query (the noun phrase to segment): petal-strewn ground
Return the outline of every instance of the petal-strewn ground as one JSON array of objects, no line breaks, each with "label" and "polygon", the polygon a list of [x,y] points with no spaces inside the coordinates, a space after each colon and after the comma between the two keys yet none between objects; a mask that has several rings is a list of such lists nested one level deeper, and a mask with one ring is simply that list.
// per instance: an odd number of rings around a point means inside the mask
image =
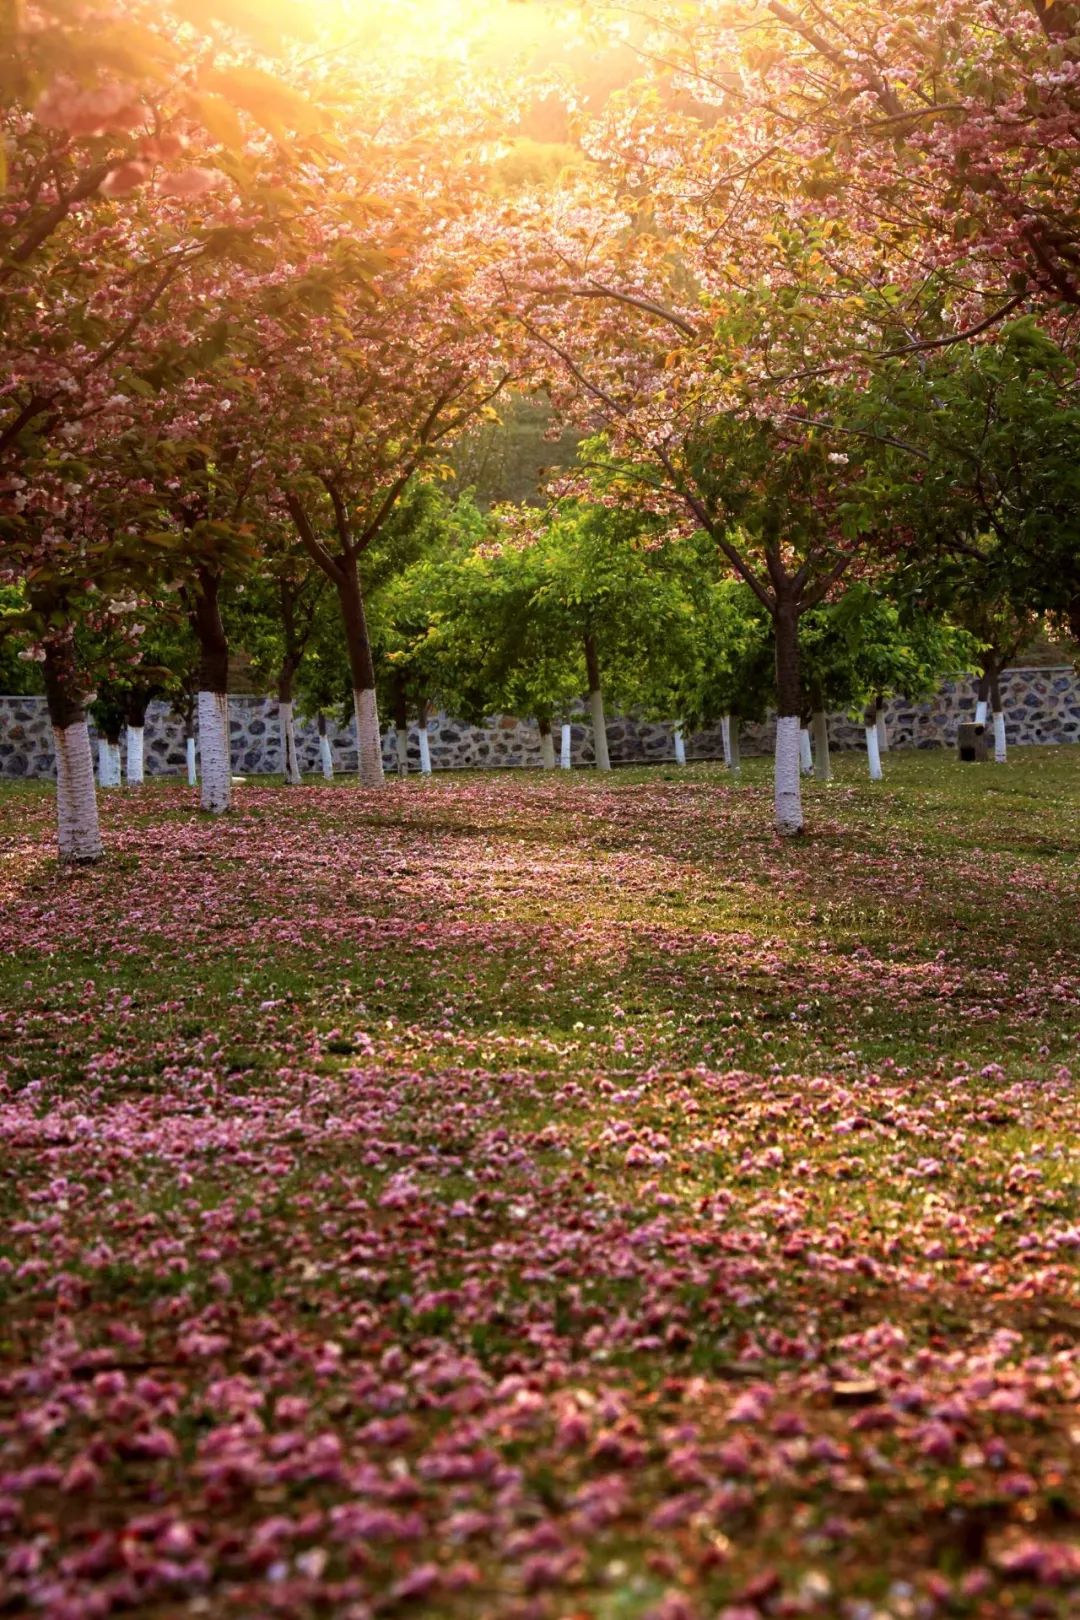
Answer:
[{"label": "petal-strewn ground", "polygon": [[51,794],[33,785],[0,794],[0,1612],[56,1619],[420,1615],[503,1620],[1064,1617],[1080,1613],[1080,1240],[1076,1079],[1080,1071],[1080,755],[1030,749],[1002,769],[898,755],[879,789],[847,758],[834,787],[808,789],[811,837],[783,844],[770,834],[764,765],[739,788],[714,767],[590,776],[494,775],[356,787],[242,785],[235,815],[215,824],[194,814],[189,790],[168,784],[104,798],[108,859],[94,870],[61,874],[51,857]]}]

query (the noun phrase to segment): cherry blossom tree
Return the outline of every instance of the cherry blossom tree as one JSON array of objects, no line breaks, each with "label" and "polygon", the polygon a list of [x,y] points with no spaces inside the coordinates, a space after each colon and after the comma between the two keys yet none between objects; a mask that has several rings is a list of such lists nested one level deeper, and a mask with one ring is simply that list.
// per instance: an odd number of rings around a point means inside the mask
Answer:
[{"label": "cherry blossom tree", "polygon": [[[1080,40],[1073,6],[1038,0],[1001,8],[975,0],[901,0],[884,8],[835,0],[732,0],[695,8],[669,0],[601,0],[593,12],[617,23],[639,58],[647,84],[615,105],[594,149],[615,160],[664,228],[708,244],[734,286],[767,272],[774,284],[812,288],[822,309],[845,290],[862,298],[865,317],[898,305],[913,315],[928,280],[957,311],[953,335],[998,320],[1030,294],[1045,304],[1080,307],[1080,232],[1071,201],[1080,167]],[[855,319],[846,333],[850,348],[867,347],[871,332]],[[798,241],[800,266],[810,277],[796,276],[788,249]]]}]

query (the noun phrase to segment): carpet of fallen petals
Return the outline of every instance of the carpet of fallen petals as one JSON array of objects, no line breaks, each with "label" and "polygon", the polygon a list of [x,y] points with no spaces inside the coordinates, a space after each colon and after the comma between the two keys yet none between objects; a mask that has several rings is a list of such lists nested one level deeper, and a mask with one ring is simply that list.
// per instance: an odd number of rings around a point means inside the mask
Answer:
[{"label": "carpet of fallen petals", "polygon": [[158,784],[104,800],[108,857],[97,869],[60,873],[51,855],[50,794],[34,784],[3,789],[0,809],[0,1613],[52,1620],[424,1616],[461,1620],[933,1620],[1080,1615],[1080,751],[1029,750],[1001,770],[894,756],[882,788],[844,759],[838,784],[808,790],[812,835],[793,844],[771,836],[764,766],[738,788],[712,767],[553,779],[525,773],[357,787],[240,785],[235,814],[215,824],[195,814],[188,789]]}]

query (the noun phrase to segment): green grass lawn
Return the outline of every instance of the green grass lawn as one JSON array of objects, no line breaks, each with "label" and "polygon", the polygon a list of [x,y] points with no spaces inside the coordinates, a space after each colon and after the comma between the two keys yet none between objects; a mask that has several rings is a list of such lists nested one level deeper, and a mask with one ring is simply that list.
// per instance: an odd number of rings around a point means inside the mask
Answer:
[{"label": "green grass lawn", "polygon": [[296,1617],[416,1614],[489,1620],[731,1620],[804,1615],[857,1620],[1073,1615],[1080,1612],[1080,1225],[1076,1078],[1080,1071],[1080,749],[1027,749],[999,768],[930,753],[888,755],[884,784],[869,784],[861,758],[840,755],[834,785],[806,785],[808,836],[781,842],[771,832],[768,763],[748,760],[741,785],[712,765],[588,773],[460,774],[386,785],[242,783],[232,815],[210,823],[173,783],[102,796],[106,859],[92,870],[59,871],[52,854],[52,790],[38,783],[0,787],[0,1544],[0,1614]]}]

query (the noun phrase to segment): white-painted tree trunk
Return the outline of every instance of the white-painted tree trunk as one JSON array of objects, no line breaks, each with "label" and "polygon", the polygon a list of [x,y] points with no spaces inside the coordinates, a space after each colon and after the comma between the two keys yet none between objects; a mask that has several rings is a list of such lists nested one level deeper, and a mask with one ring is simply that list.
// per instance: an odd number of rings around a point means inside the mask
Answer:
[{"label": "white-painted tree trunk", "polygon": [[418,737],[420,760],[420,771],[422,775],[428,776],[432,775],[432,767],[429,736],[426,723],[419,725]]},{"label": "white-painted tree trunk", "polygon": [[869,774],[871,781],[880,781],[883,776],[876,725],[868,725],[865,729]]},{"label": "white-painted tree trunk", "polygon": [[186,740],[186,750],[187,780],[190,787],[197,786],[196,742],[194,736],[188,736]]},{"label": "white-painted tree trunk", "polygon": [[368,787],[384,786],[385,780],[382,758],[382,745],[375,690],[370,689],[354,690],[354,706],[356,719],[358,746],[358,769],[361,785]]},{"label": "white-painted tree trunk", "polygon": [[1004,712],[996,711],[993,715],[994,757],[996,763],[1005,763],[1007,759],[1007,749]]},{"label": "white-painted tree trunk", "polygon": [[99,784],[102,789],[113,786],[112,754],[108,740],[102,737],[98,739],[98,778]]},{"label": "white-painted tree trunk", "polygon": [[975,724],[985,726],[987,718],[988,708],[987,700],[981,699],[976,701]]},{"label": "white-painted tree trunk", "polygon": [[561,729],[560,767],[567,770],[571,769],[571,751],[572,741],[571,726],[564,723]]},{"label": "white-painted tree trunk", "polygon": [[198,693],[199,764],[202,783],[201,807],[212,814],[220,814],[229,810],[231,803],[231,756],[228,699],[227,694],[203,690]]},{"label": "white-painted tree trunk", "polygon": [[675,760],[677,765],[682,766],[686,766],[686,753],[684,736],[681,728],[675,728],[673,736]]},{"label": "white-painted tree trunk", "polygon": [[798,715],[785,715],[777,718],[774,775],[775,822],[777,831],[783,835],[799,834],[804,827],[801,800],[800,758],[800,721]]},{"label": "white-painted tree trunk", "polygon": [[725,717],[726,731],[726,760],[732,775],[739,776],[741,772],[741,720],[737,717]]},{"label": "white-painted tree trunk", "polygon": [[556,761],[553,735],[550,730],[541,734],[541,752],[542,768],[547,770],[556,769]]},{"label": "white-painted tree trunk", "polygon": [[598,688],[590,692],[589,700],[594,736],[595,765],[598,770],[609,771],[611,767],[608,746],[602,690]]},{"label": "white-painted tree trunk", "polygon": [[122,773],[121,750],[118,742],[109,742],[110,764],[110,785],[118,788],[122,785]]},{"label": "white-painted tree trunk", "polygon": [[408,775],[408,728],[398,726],[395,730],[397,761],[398,774],[403,777]]},{"label": "white-painted tree trunk", "polygon": [[57,771],[57,800],[58,848],[61,861],[78,863],[97,860],[102,854],[94,776],[93,757],[86,720],[62,729],[54,726],[53,734]]},{"label": "white-painted tree trunk", "polygon": [[827,717],[823,711],[816,711],[812,718],[814,769],[816,778],[821,781],[830,781],[832,777]]},{"label": "white-painted tree trunk", "polygon": [[801,726],[799,739],[800,751],[800,767],[803,775],[810,775],[813,770],[813,760],[810,733],[807,728]]},{"label": "white-painted tree trunk", "polygon": [[334,768],[332,751],[329,739],[325,734],[321,734],[319,738],[320,761],[323,777],[328,780],[332,780],[334,775]]},{"label": "white-painted tree trunk", "polygon": [[888,751],[890,746],[889,742],[887,725],[883,706],[879,705],[876,710],[875,721],[879,753]]},{"label": "white-painted tree trunk", "polygon": [[295,732],[294,704],[290,701],[279,701],[278,708],[281,771],[286,785],[301,785],[302,779],[298,757]]},{"label": "white-painted tree trunk", "polygon": [[142,785],[145,780],[144,728],[129,725],[126,729],[126,756],[127,782],[129,786]]},{"label": "white-painted tree trunk", "polygon": [[732,769],[731,721],[730,716],[725,714],[721,718],[721,737],[724,762],[728,769]]}]

